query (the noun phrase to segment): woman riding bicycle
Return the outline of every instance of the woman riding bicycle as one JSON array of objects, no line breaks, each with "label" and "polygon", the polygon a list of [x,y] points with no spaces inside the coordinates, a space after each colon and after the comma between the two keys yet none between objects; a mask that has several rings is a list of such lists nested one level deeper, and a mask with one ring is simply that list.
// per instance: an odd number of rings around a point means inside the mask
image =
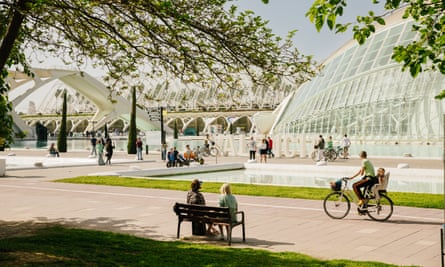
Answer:
[{"label": "woman riding bicycle", "polygon": [[360,170],[353,176],[349,177],[349,179],[353,179],[359,175],[363,177],[360,181],[354,183],[353,185],[353,189],[359,200],[358,205],[358,206],[362,206],[365,202],[365,201],[361,188],[365,188],[369,186],[370,187],[378,182],[377,178],[375,177],[375,173],[374,168],[371,162],[367,159],[367,155],[366,151],[361,151],[360,156],[360,157],[362,161]]}]

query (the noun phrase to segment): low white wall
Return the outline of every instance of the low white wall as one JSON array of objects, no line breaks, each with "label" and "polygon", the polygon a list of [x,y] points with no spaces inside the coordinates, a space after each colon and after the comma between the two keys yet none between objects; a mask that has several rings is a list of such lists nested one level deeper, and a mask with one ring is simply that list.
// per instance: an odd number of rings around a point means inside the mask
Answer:
[{"label": "low white wall", "polygon": [[5,176],[6,164],[6,159],[0,159],[0,176]]}]

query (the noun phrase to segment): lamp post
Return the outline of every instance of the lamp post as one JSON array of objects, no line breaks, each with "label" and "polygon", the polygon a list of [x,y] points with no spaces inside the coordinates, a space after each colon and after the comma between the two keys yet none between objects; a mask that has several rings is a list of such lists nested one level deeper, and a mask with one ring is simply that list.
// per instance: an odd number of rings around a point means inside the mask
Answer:
[{"label": "lamp post", "polygon": [[161,134],[161,145],[165,144],[166,142],[165,138],[163,116],[164,109],[162,106],[159,108],[160,112],[160,118]]},{"label": "lamp post", "polygon": [[97,122],[93,120],[90,120],[91,125],[92,123],[92,129],[91,134],[94,138],[95,135],[95,131],[94,124]]}]

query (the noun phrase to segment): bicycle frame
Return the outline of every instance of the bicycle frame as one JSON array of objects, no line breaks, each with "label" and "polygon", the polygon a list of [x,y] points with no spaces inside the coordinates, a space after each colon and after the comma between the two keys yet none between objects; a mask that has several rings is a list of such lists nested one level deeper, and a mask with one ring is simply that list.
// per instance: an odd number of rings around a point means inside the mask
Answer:
[{"label": "bicycle frame", "polygon": [[349,181],[348,177],[343,177],[342,180],[344,183],[344,187],[343,185],[342,190],[338,191],[341,192],[341,196],[342,198],[344,194],[345,195],[350,198],[348,199],[352,202],[357,206],[359,205],[355,204],[358,202],[358,199],[355,193],[352,189],[348,188]]},{"label": "bicycle frame", "polygon": [[[331,192],[325,198],[323,202],[324,212],[330,217],[334,219],[341,219],[347,216],[351,207],[350,203],[352,202],[356,203],[358,199],[355,194],[348,188],[349,180],[348,176],[341,178],[342,184],[339,190]],[[358,213],[361,215],[368,215],[372,219],[378,221],[385,221],[390,218],[393,212],[393,201],[385,194],[379,192],[379,198],[372,196],[370,188],[366,188],[364,193],[365,201],[364,205],[360,206],[356,204]]]}]

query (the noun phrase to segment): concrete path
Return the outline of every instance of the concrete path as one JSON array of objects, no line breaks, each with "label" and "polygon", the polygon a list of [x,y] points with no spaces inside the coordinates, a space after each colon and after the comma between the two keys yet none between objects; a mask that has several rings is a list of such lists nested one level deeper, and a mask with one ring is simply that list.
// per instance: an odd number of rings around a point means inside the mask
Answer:
[{"label": "concrete path", "polygon": [[[246,211],[246,243],[241,243],[241,229],[234,228],[232,248],[245,247],[266,249],[274,251],[289,251],[298,252],[324,259],[345,259],[378,261],[400,265],[439,266],[441,262],[440,239],[440,229],[444,220],[444,210],[396,207],[392,218],[386,223],[375,222],[366,217],[357,215],[352,211],[344,220],[332,220],[324,214],[321,201],[316,201],[280,198],[241,196],[237,196],[240,210]],[[176,240],[177,219],[172,209],[175,202],[185,202],[185,192],[175,191],[58,183],[51,182],[52,179],[82,175],[108,169],[113,170],[126,169],[136,166],[140,168],[159,168],[165,166],[156,155],[145,156],[147,161],[139,162],[125,155],[117,155],[116,159],[121,158],[123,162],[108,166],[59,167],[38,169],[16,169],[7,171],[7,177],[0,178],[0,217],[4,222],[19,221],[54,222],[85,228],[115,231],[161,240]],[[441,161],[427,161],[412,159],[411,165],[427,166],[433,169],[442,168]],[[309,161],[297,159],[273,159],[268,163],[291,164],[314,164]],[[205,192],[205,183],[203,191],[208,203],[216,205],[218,195]],[[189,237],[192,233],[190,223],[183,223],[181,236]],[[244,158],[219,158],[221,162],[244,162]],[[386,164],[395,164],[408,161],[404,159],[384,159]],[[227,246],[225,242],[201,239],[196,241],[214,243],[220,246]],[[354,159],[340,164],[339,166],[353,165],[358,166],[358,160]],[[81,157],[75,153],[62,155],[65,158]],[[23,155],[30,155],[34,152],[28,151]],[[15,151],[18,156],[22,151]],[[380,159],[373,159],[374,163]]]}]

